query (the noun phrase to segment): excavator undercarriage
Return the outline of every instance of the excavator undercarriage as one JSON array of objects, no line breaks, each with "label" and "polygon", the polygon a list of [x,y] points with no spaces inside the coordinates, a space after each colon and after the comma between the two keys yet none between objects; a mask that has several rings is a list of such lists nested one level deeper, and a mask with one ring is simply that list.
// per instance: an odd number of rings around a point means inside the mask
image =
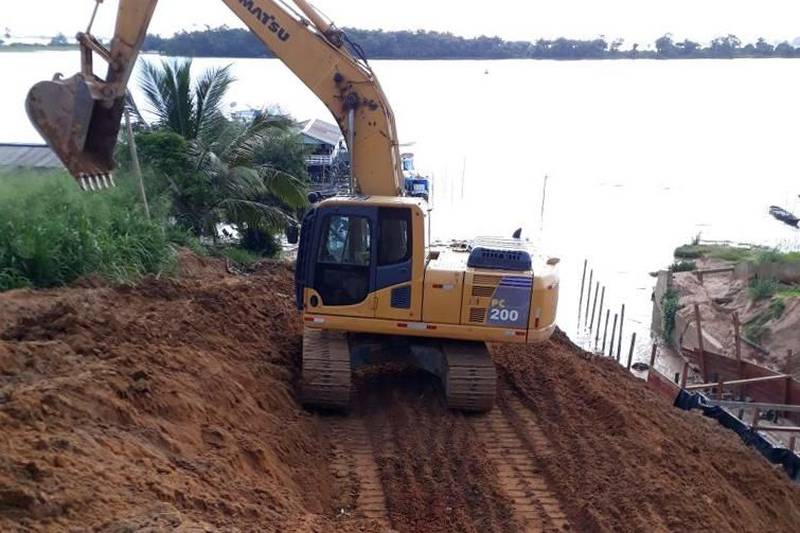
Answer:
[{"label": "excavator undercarriage", "polygon": [[485,343],[442,339],[427,339],[386,335],[374,335],[321,330],[306,327],[303,333],[302,401],[306,406],[329,409],[346,410],[349,406],[352,387],[352,373],[360,368],[390,364],[395,364],[422,369],[439,377],[443,386],[448,408],[466,411],[482,412],[491,410],[494,404],[496,389],[496,370]]}]

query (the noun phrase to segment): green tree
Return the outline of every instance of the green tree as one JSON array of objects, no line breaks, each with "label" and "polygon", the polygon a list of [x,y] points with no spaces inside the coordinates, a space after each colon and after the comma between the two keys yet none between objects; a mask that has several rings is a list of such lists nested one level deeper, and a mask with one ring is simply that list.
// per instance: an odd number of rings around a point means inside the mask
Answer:
[{"label": "green tree", "polygon": [[671,58],[677,56],[677,49],[672,38],[671,34],[668,33],[657,39],[655,43],[658,57],[663,58]]},{"label": "green tree", "polygon": [[764,38],[759,38],[755,46],[755,51],[758,55],[765,56],[770,56],[775,52],[775,47],[767,42]]},{"label": "green tree", "polygon": [[301,154],[287,155],[277,166],[264,151],[264,146],[274,137],[287,134],[289,122],[285,117],[274,117],[260,112],[248,123],[227,120],[222,111],[222,101],[234,80],[227,67],[207,70],[200,75],[196,82],[192,81],[190,60],[163,61],[160,65],[145,63],[140,82],[151,111],[156,115],[155,131],[141,135],[143,159],[163,177],[166,191],[171,200],[173,215],[179,224],[200,236],[206,236],[216,241],[220,224],[227,223],[234,224],[242,230],[255,230],[267,233],[279,231],[293,218],[294,212],[305,204],[305,188],[301,179],[292,175],[305,160]]},{"label": "green tree", "polygon": [[66,37],[61,33],[59,33],[59,34],[52,38],[49,43],[49,46],[67,46],[69,43]]},{"label": "green tree", "polygon": [[712,57],[721,58],[734,58],[741,45],[741,40],[734,35],[730,34],[724,37],[719,37],[712,40],[710,50]]}]

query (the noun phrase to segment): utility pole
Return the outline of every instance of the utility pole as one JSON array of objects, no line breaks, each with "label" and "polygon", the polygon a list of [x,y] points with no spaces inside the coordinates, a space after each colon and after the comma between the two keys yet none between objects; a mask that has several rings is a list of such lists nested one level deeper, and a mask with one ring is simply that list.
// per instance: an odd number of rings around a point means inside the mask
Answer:
[{"label": "utility pole", "polygon": [[131,124],[129,111],[126,106],[124,113],[126,128],[134,173],[138,181],[141,198],[143,203],[146,216],[148,221],[151,219],[150,212],[143,181],[143,177],[139,161],[137,148]]}]

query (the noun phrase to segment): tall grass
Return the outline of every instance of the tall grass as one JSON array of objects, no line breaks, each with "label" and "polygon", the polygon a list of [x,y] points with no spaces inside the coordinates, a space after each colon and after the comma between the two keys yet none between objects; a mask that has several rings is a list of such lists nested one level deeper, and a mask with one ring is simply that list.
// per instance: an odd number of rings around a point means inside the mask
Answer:
[{"label": "tall grass", "polygon": [[21,287],[53,287],[69,283],[84,275],[98,273],[116,283],[130,282],[146,274],[159,273],[173,269],[175,255],[164,225],[157,221],[148,222],[138,207],[132,191],[127,187],[96,193],[82,193],[66,173],[0,172],[0,291]]}]

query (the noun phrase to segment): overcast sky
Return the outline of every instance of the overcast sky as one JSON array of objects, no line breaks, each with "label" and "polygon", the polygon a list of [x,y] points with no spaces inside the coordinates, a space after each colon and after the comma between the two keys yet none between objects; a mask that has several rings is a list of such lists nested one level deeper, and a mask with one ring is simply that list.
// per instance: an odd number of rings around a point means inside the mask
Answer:
[{"label": "overcast sky", "polygon": [[[732,33],[749,42],[762,35],[769,40],[792,40],[800,35],[800,1],[794,0],[424,0],[316,0],[315,4],[339,25],[366,28],[439,30],[467,36],[484,34],[498,35],[506,39],[531,40],[561,36],[587,38],[603,35],[610,39],[621,36],[630,42],[650,43],[665,32],[672,32],[678,40],[686,37],[705,42],[716,36]],[[68,36],[85,27],[95,0],[39,0],[35,2],[0,0],[0,31],[4,33],[7,26],[15,36],[48,36],[61,32]],[[226,24],[232,27],[243,26],[220,0],[160,0],[150,32],[165,35],[181,30]],[[118,0],[104,0],[95,31],[101,37],[110,36]]]}]

